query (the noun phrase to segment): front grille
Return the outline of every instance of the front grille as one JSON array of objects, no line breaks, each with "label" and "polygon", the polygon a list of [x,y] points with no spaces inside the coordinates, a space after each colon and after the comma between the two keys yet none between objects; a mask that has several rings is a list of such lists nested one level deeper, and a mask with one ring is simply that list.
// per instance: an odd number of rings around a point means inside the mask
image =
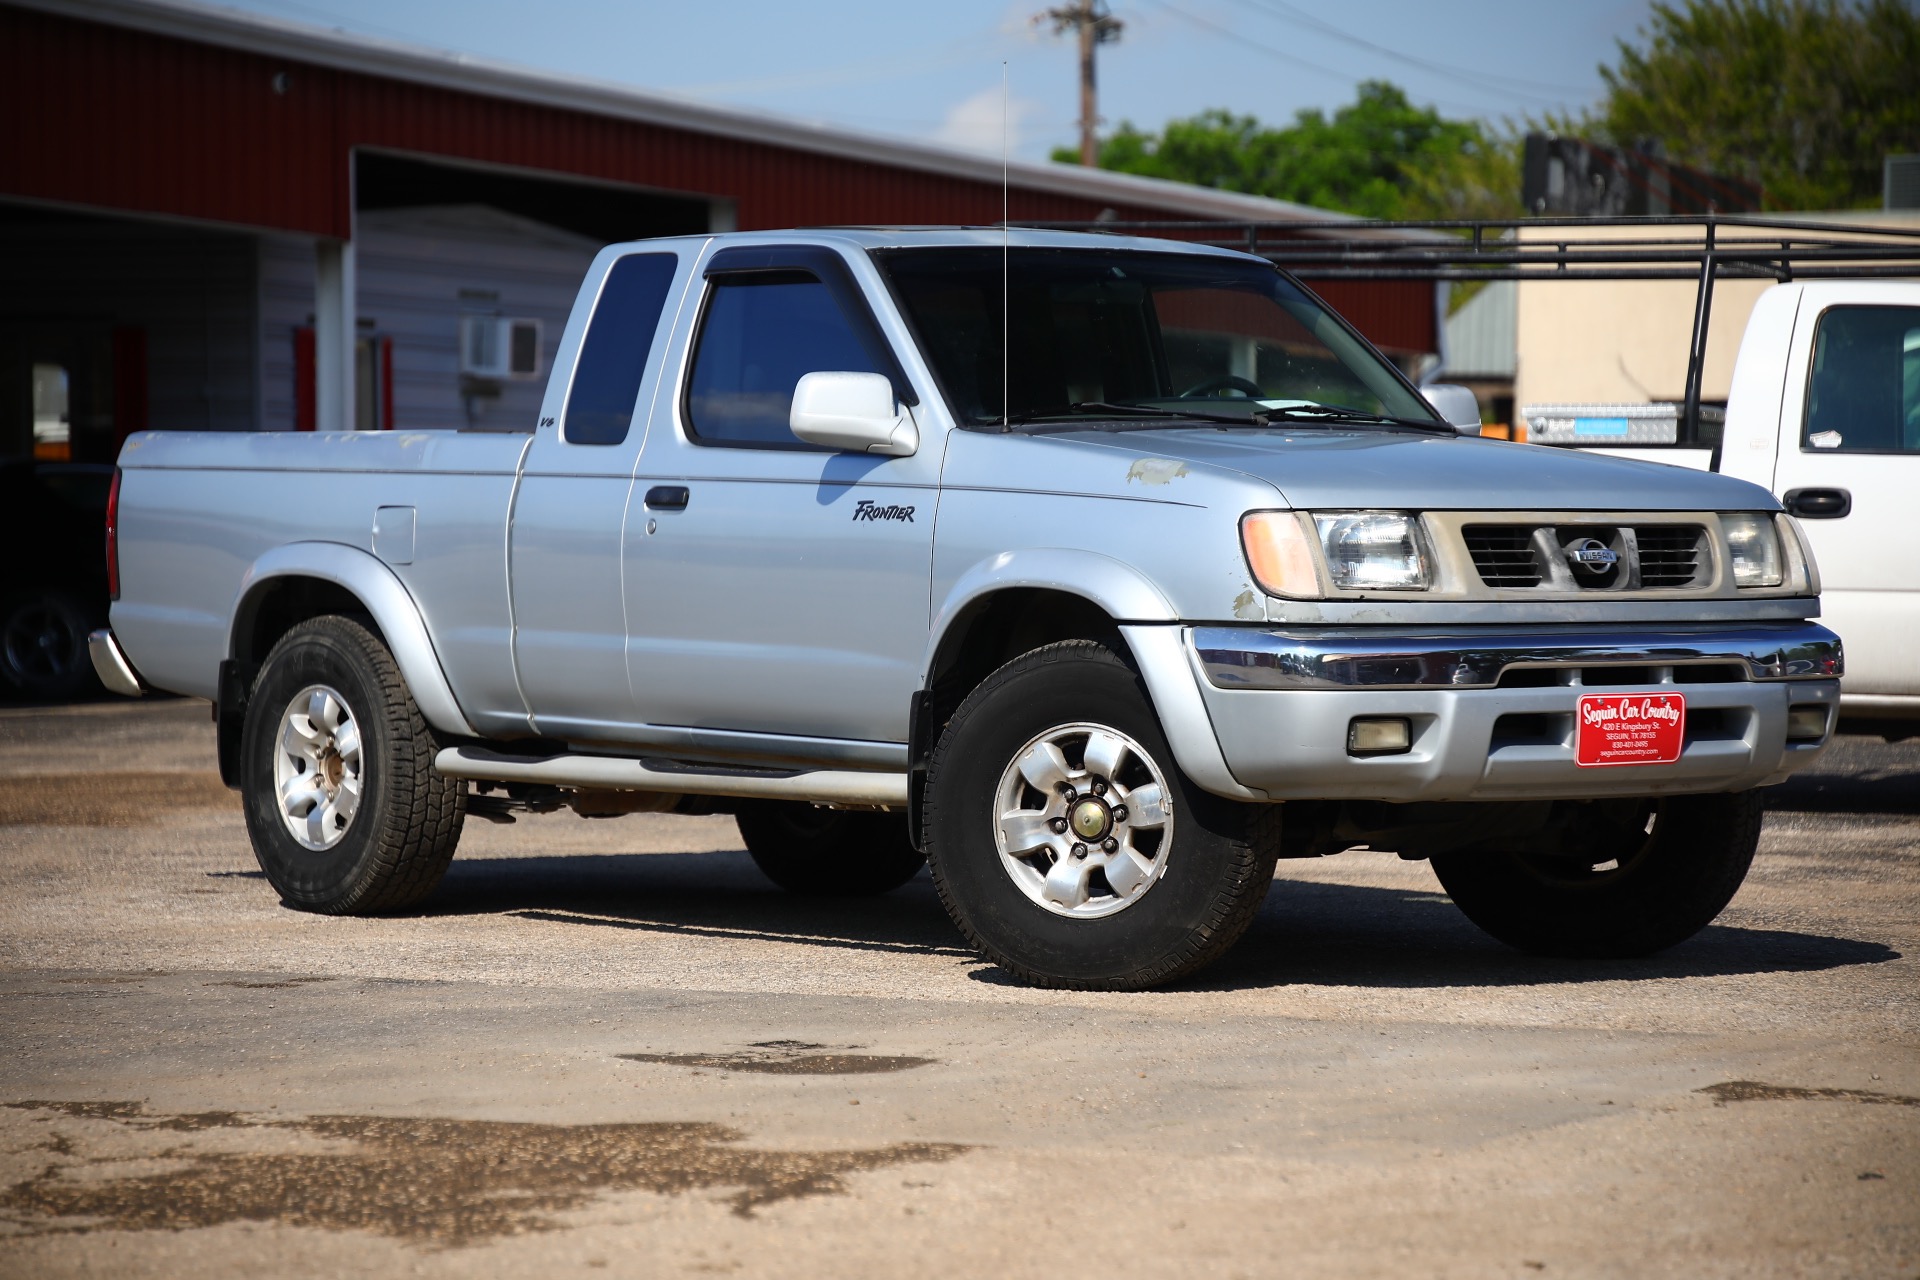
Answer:
[{"label": "front grille", "polygon": [[1679,590],[1706,586],[1712,575],[1706,530],[1699,525],[1653,524],[1635,526],[1499,524],[1464,525],[1460,532],[1477,573],[1486,587],[1504,590],[1542,589],[1560,591]]},{"label": "front grille", "polygon": [[1706,576],[1707,561],[1704,552],[1704,531],[1696,526],[1656,525],[1635,527],[1641,585],[1648,588],[1682,588],[1701,584]]},{"label": "front grille", "polygon": [[1478,574],[1487,586],[1498,588],[1526,588],[1540,586],[1542,575],[1534,545],[1532,528],[1524,526],[1481,525],[1464,527],[1462,533]]}]

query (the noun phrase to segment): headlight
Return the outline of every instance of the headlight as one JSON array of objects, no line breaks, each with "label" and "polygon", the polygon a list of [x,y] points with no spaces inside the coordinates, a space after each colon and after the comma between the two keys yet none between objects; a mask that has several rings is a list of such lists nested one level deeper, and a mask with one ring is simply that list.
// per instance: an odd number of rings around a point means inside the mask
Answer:
[{"label": "headlight", "polygon": [[1775,523],[1771,515],[1754,513],[1721,514],[1721,524],[1728,546],[1736,587],[1771,587],[1781,585],[1783,556]]},{"label": "headlight", "polygon": [[1333,586],[1354,591],[1376,590],[1409,591],[1426,590],[1431,581],[1430,563],[1418,517],[1406,513],[1384,512],[1317,514],[1315,520]]}]

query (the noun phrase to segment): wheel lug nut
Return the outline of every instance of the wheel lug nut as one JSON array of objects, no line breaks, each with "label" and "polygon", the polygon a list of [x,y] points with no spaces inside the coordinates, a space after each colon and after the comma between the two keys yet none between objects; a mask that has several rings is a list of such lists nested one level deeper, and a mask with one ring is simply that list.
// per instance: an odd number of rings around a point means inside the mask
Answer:
[{"label": "wheel lug nut", "polygon": [[1066,801],[1071,802],[1077,798],[1077,792],[1071,784],[1060,784],[1060,792],[1062,796]]},{"label": "wheel lug nut", "polygon": [[1050,830],[1056,834],[1065,833],[1068,828],[1069,824],[1067,819],[1063,817],[1056,817],[1049,821]]},{"label": "wheel lug nut", "polygon": [[1070,852],[1075,859],[1083,859],[1088,855],[1088,850],[1086,845],[1079,843],[1074,843]]},{"label": "wheel lug nut", "polygon": [[1102,842],[1102,847],[1103,851],[1110,854],[1116,852],[1119,846],[1116,838],[1110,836]]},{"label": "wheel lug nut", "polygon": [[1123,806],[1116,806],[1112,809],[1111,816],[1113,821],[1117,823],[1123,823],[1127,821],[1128,817],[1128,810]]},{"label": "wheel lug nut", "polygon": [[1094,780],[1091,785],[1091,789],[1094,795],[1098,796],[1102,796],[1106,793],[1107,789],[1105,782],[1098,780]]}]

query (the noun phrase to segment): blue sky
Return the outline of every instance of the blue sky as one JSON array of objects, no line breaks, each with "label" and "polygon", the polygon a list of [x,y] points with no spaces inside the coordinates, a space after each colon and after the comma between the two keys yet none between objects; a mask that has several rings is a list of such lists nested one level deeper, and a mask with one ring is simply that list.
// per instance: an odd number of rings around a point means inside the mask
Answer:
[{"label": "blue sky", "polygon": [[[1030,19],[1057,0],[950,0],[945,5],[856,0],[814,5],[753,0],[620,3],[612,0],[283,0],[226,0],[235,7],[296,21],[471,53],[553,72],[570,73],[861,130],[997,151],[1001,124],[1001,62],[1007,62],[1013,154],[1032,161],[1076,140],[1077,84],[1073,44]],[[1598,100],[1602,86],[1595,68],[1646,20],[1645,0],[1114,0],[1112,11],[1127,24],[1120,43],[1101,49],[1101,115],[1147,128],[1214,106],[1282,123],[1303,107],[1330,109],[1350,99],[1359,80],[1385,77],[1451,116],[1504,117],[1583,108]]]}]

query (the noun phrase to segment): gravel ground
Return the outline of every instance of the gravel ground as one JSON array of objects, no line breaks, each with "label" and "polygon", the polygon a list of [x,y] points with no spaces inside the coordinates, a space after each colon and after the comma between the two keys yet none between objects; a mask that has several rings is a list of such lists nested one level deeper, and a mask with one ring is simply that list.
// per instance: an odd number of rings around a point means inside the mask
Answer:
[{"label": "gravel ground", "polygon": [[1237,950],[1186,988],[1138,996],[1039,992],[1011,985],[961,946],[924,876],[884,899],[842,904],[784,896],[758,875],[726,818],[547,816],[468,828],[452,872],[422,912],[398,919],[333,919],[287,911],[257,874],[235,798],[216,782],[205,704],[178,701],[0,712],[0,1275],[622,1274],[1502,1276],[1784,1275],[1920,1277],[1920,744],[1844,738],[1811,773],[1776,791],[1755,872],[1717,924],[1667,955],[1631,963],[1541,962],[1501,948],[1455,912],[1424,865],[1366,852],[1284,864],[1256,924]]}]

